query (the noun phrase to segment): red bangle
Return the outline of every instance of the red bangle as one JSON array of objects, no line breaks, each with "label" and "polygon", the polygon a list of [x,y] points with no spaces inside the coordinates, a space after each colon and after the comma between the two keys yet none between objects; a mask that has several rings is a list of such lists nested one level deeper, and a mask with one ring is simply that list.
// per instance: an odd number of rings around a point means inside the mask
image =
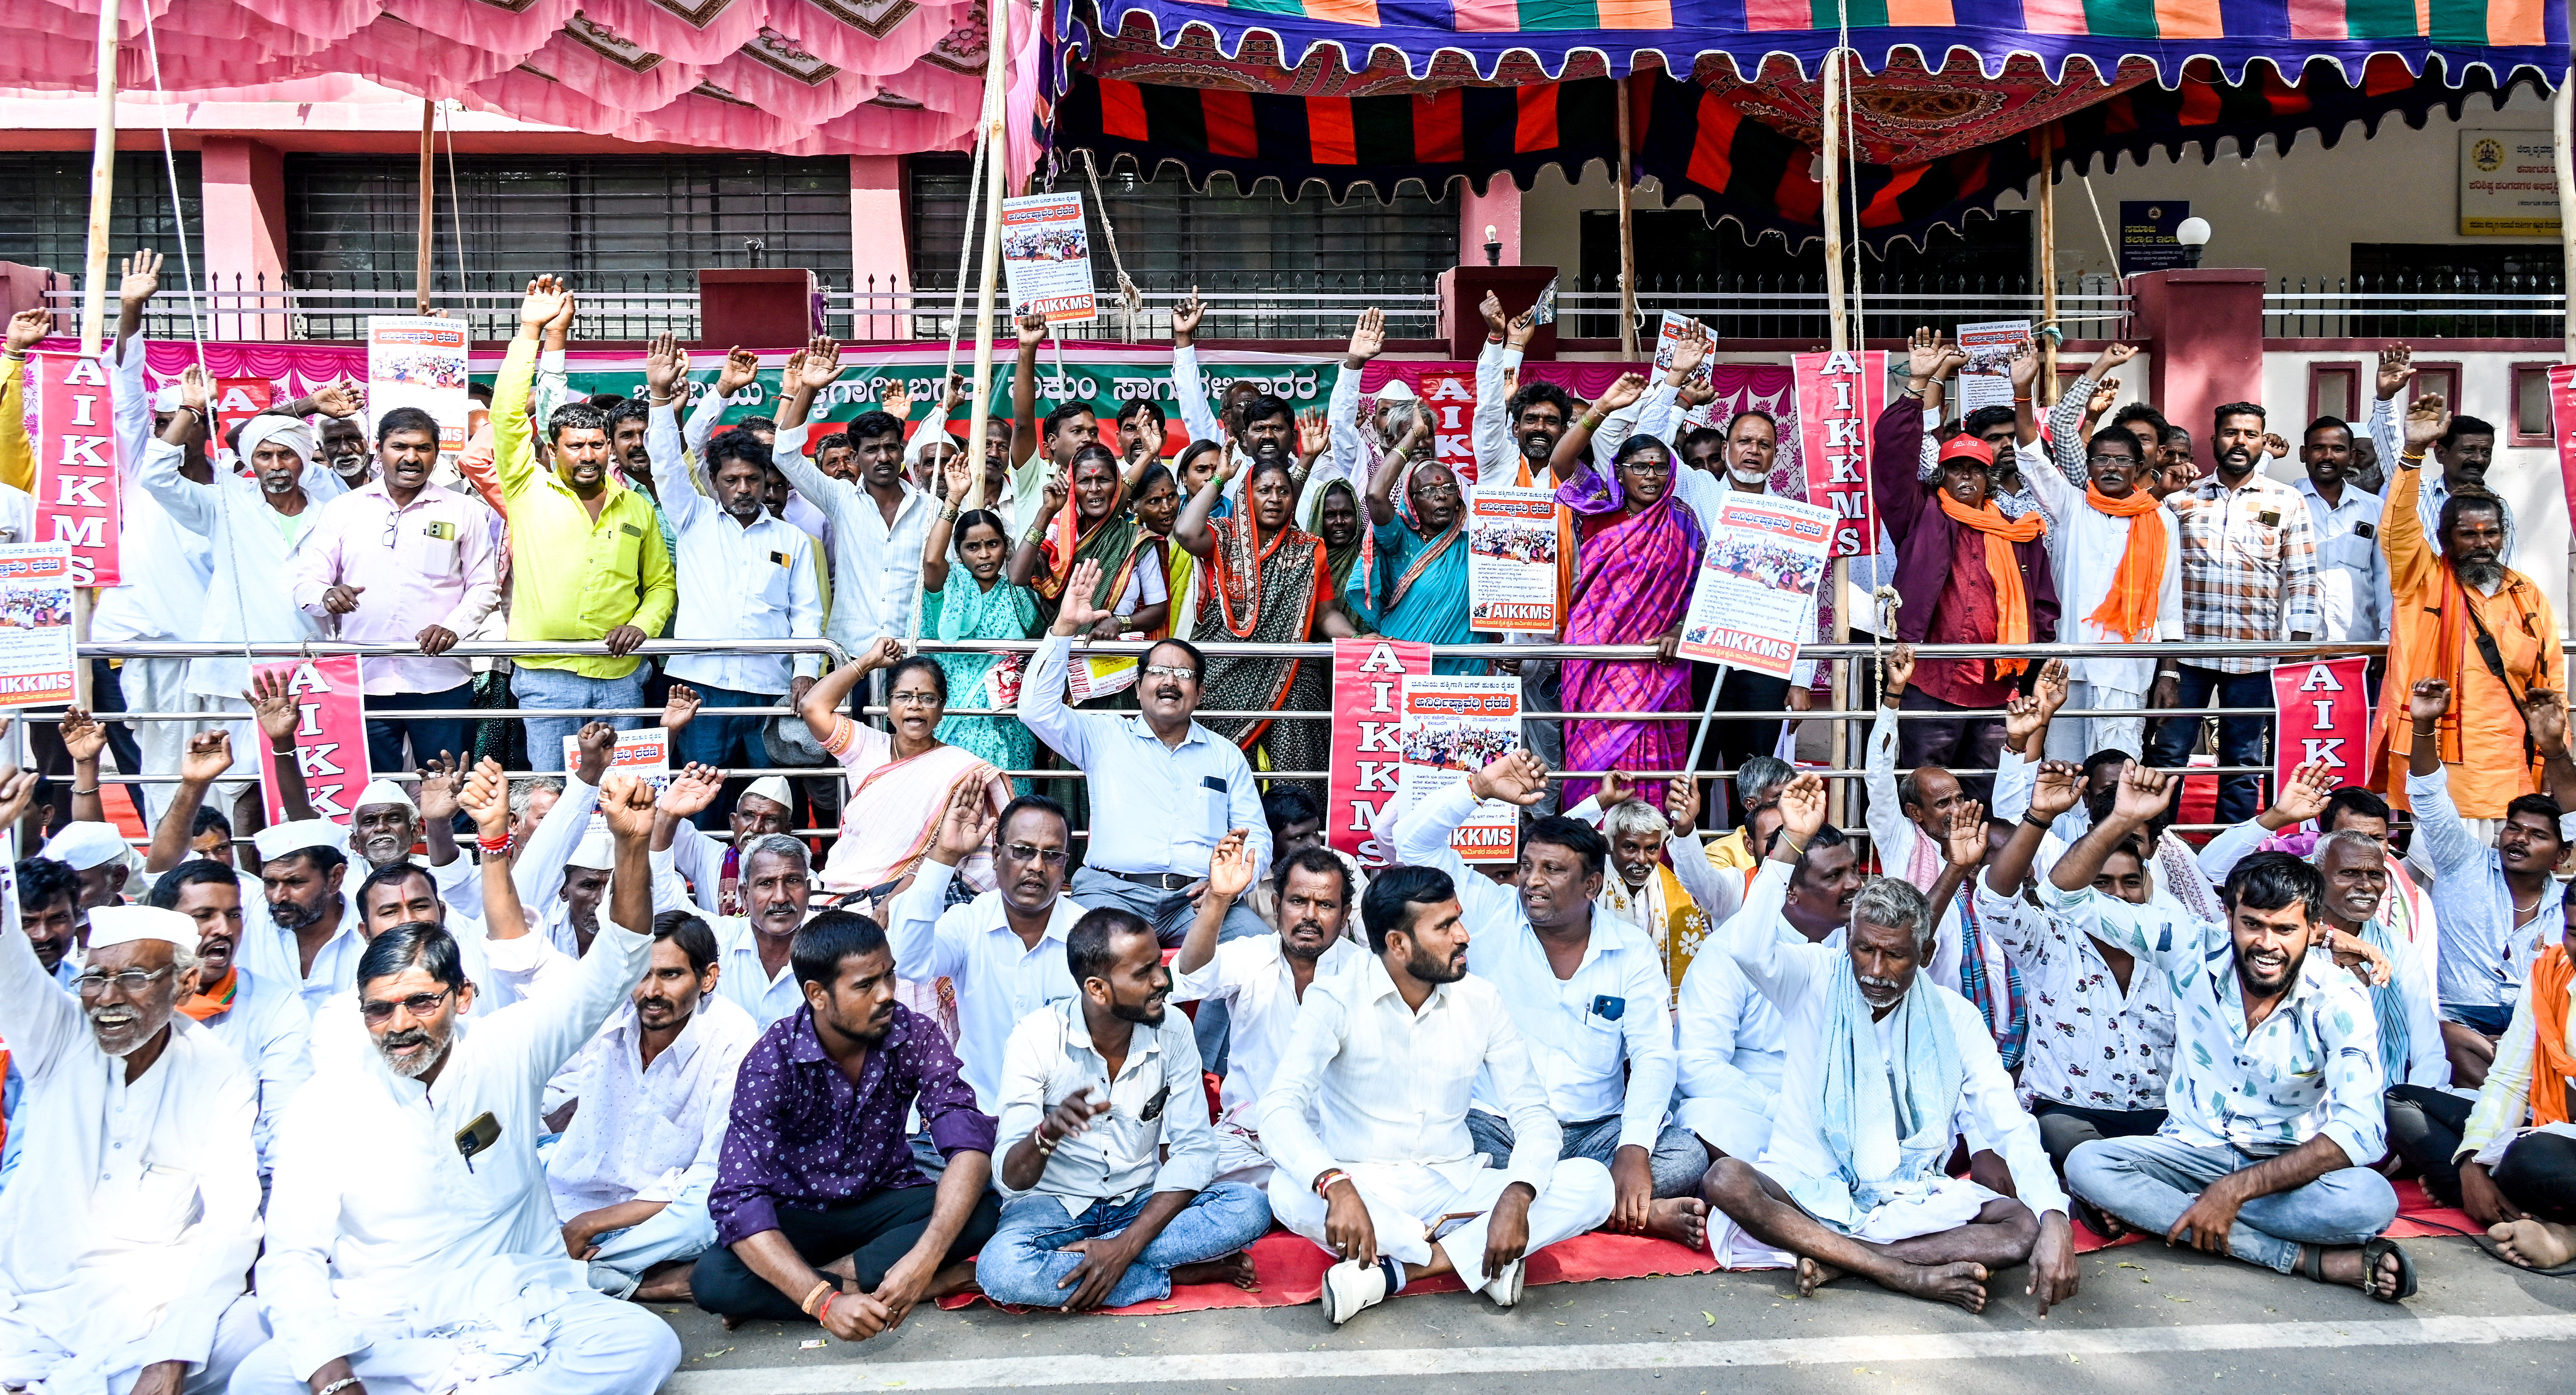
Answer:
[{"label": "red bangle", "polygon": [[490,857],[498,857],[508,854],[515,847],[515,834],[506,833],[496,842],[478,836],[477,843],[482,852]]},{"label": "red bangle", "polygon": [[836,1286],[825,1294],[815,1313],[816,1320],[820,1323],[827,1317],[829,1309],[833,1301],[839,1296],[841,1291]]}]

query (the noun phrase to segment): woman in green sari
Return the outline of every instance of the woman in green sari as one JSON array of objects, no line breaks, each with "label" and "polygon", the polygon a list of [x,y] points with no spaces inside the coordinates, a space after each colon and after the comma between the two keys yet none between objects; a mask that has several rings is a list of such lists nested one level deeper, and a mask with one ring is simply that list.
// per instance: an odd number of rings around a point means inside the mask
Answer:
[{"label": "woman in green sari", "polygon": [[[1195,633],[1207,641],[1297,642],[1356,634],[1348,616],[1334,605],[1324,540],[1294,525],[1298,481],[1287,461],[1266,459],[1252,465],[1242,508],[1232,519],[1209,517],[1237,465],[1229,460],[1191,499],[1175,522],[1173,540],[1205,570]],[[1208,657],[1200,706],[1215,711],[1323,711],[1329,704],[1331,664],[1321,658]],[[1217,718],[1203,723],[1249,752],[1266,744],[1269,769],[1320,772],[1329,754],[1329,727],[1324,719]]]},{"label": "woman in green sari", "polygon": [[[962,453],[952,453],[943,464],[948,499],[934,516],[926,538],[922,562],[922,634],[944,642],[1029,638],[1037,625],[1037,601],[1030,589],[1002,579],[1009,542],[1004,520],[989,510],[960,511],[956,502],[967,492],[967,463]],[[1025,654],[946,652],[934,656],[959,707],[1009,709],[1016,707]],[[1031,732],[1014,716],[951,716],[943,718],[935,739],[965,750],[1003,771],[1031,769],[1035,743]],[[953,588],[949,552],[952,534],[967,578]],[[1014,795],[1029,794],[1029,782],[1024,778],[1012,780]]]}]

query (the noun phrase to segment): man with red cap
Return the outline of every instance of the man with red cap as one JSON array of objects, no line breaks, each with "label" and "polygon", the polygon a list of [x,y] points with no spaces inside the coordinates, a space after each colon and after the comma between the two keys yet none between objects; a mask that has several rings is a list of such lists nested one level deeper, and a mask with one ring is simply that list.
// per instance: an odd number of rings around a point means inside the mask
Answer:
[{"label": "man with red cap", "polygon": [[[1918,483],[1925,393],[1945,349],[1918,343],[1906,390],[1892,399],[1874,428],[1871,462],[1873,492],[1883,525],[1898,551],[1894,587],[1900,599],[1895,638],[1909,644],[1970,644],[2008,648],[2054,639],[2060,602],[2044,543],[2045,523],[2037,513],[2007,520],[1989,498],[1993,447],[1964,433],[1941,444],[1935,481]],[[1991,769],[2003,743],[2001,720],[1945,717],[1936,714],[2002,707],[2026,659],[1920,660],[1901,702],[1903,710],[1927,714],[1900,727],[1897,765]]]}]

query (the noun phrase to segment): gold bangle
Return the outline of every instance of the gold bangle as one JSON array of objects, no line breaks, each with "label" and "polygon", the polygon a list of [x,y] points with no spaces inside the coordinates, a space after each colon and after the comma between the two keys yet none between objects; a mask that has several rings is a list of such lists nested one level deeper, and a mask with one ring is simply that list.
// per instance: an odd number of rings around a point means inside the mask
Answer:
[{"label": "gold bangle", "polygon": [[2400,458],[2401,462],[2421,463],[2426,455],[2421,451],[2410,453],[2401,452]]}]

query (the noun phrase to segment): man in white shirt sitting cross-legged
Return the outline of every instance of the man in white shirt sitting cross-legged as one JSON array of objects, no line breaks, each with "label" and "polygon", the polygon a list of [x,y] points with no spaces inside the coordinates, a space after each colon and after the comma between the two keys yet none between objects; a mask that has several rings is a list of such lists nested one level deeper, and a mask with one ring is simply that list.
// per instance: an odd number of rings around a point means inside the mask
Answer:
[{"label": "man in white shirt sitting cross-legged", "polygon": [[[1525,1254],[1594,1229],[1610,1217],[1614,1191],[1607,1168],[1590,1158],[1561,1158],[1561,1129],[1502,994],[1467,971],[1468,933],[1456,886],[1446,871],[1400,866],[1373,880],[1362,907],[1373,958],[1310,987],[1260,1115],[1260,1132],[1277,1165],[1268,1186],[1277,1220],[1339,1257],[1325,1277],[1323,1304],[1336,1326],[1420,1278],[1449,1273],[1508,1309],[1521,1298]],[[1494,1169],[1479,1152],[1466,1124],[1469,1098],[1483,1074],[1514,1135],[1510,1166]]]}]

